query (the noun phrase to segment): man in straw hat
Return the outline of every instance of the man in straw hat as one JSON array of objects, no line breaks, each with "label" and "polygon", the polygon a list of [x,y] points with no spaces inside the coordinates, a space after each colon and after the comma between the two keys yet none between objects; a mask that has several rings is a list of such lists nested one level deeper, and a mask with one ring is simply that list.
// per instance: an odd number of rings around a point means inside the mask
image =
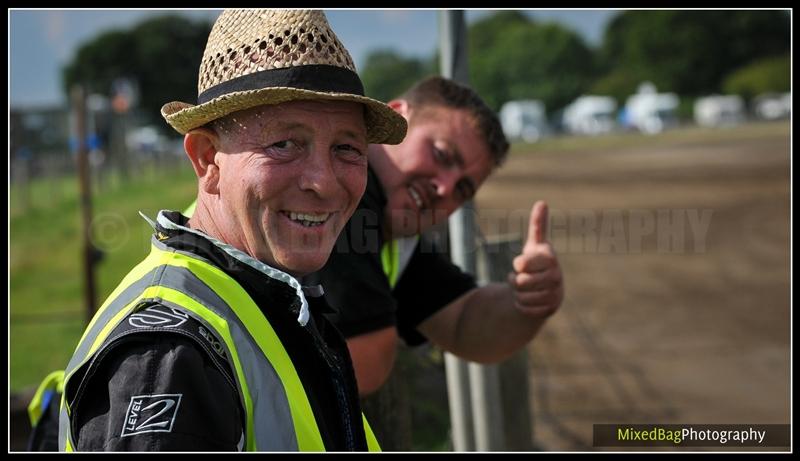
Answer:
[{"label": "man in straw hat", "polygon": [[370,174],[366,192],[323,270],[313,276],[325,287],[327,300],[338,312],[330,317],[346,337],[362,395],[375,391],[385,382],[393,366],[398,336],[411,346],[430,342],[462,358],[481,363],[499,362],[526,345],[538,332],[547,318],[559,308],[564,296],[563,278],[556,254],[547,239],[547,205],[542,200],[534,204],[528,220],[528,235],[522,251],[514,260],[507,283],[493,283],[478,288],[472,276],[461,271],[417,235],[443,221],[474,194],[492,171],[504,161],[509,147],[496,116],[472,89],[441,77],[431,77],[418,82],[402,96],[387,104],[408,120],[408,135],[399,145],[371,145],[369,151]]},{"label": "man in straw hat", "polygon": [[345,343],[322,315],[326,310],[319,287],[303,287],[296,278],[323,266],[341,230],[355,209],[367,183],[367,143],[396,144],[403,139],[407,127],[403,117],[381,102],[366,98],[350,57],[320,11],[228,10],[221,14],[211,31],[199,70],[198,105],[172,101],[161,109],[170,126],[185,135],[184,146],[198,178],[197,208],[190,221],[178,212],[162,211],[157,216],[150,255],[129,273],[93,318],[66,370],[60,414],[59,448],[63,450],[204,450],[335,451],[378,449],[360,409],[355,379]]}]

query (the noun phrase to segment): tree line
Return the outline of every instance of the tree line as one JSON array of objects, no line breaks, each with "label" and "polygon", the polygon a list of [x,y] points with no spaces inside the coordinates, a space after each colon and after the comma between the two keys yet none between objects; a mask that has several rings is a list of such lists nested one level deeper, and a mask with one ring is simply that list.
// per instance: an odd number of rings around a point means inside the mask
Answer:
[{"label": "tree line", "polygon": [[[611,95],[621,103],[644,81],[652,81],[659,90],[675,92],[683,98],[692,98],[713,93],[736,93],[748,98],[764,92],[790,91],[790,14],[781,10],[665,10],[622,11],[610,21],[599,46],[591,47],[574,31],[558,24],[535,20],[518,11],[501,11],[470,24],[468,28],[470,83],[494,109],[498,110],[504,102],[517,99],[540,99],[550,111],[562,108],[578,96],[585,93]],[[140,94],[139,110],[157,126],[165,125],[157,121],[161,105],[172,100],[193,101],[196,97],[196,82],[191,76],[196,74],[211,24],[172,16],[165,16],[144,21],[131,29],[107,32],[84,44],[65,68],[62,81],[66,92],[74,83],[83,83],[92,91],[108,95],[115,79],[123,76],[136,81]],[[360,72],[368,95],[384,101],[397,97],[415,81],[438,70],[438,57],[414,58],[385,49],[371,51]]]}]

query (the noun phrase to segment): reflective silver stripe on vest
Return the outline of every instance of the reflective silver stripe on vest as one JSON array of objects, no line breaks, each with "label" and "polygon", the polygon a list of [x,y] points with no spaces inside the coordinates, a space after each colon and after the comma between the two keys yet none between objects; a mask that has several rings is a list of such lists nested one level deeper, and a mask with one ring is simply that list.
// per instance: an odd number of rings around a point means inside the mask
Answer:
[{"label": "reflective silver stripe on vest", "polygon": [[[125,306],[134,300],[149,286],[158,285],[174,289],[190,297],[227,321],[247,383],[253,407],[254,434],[257,450],[276,451],[297,451],[298,447],[287,396],[283,384],[272,366],[235,313],[215,292],[186,268],[166,265],[158,267],[124,290],[122,294],[109,305],[81,343],[66,370],[67,376],[84,362],[90,345],[94,343],[104,326]],[[63,451],[66,447],[66,435],[69,428],[69,420],[64,406],[62,406],[59,421],[59,449]],[[217,331],[204,320],[192,312],[170,302],[159,300],[163,304],[180,309],[200,321],[212,331]],[[154,271],[162,271],[159,275],[154,277]],[[234,374],[238,384],[239,377]]]},{"label": "reflective silver stripe on vest", "polygon": [[[226,320],[238,354],[249,390],[253,407],[254,434],[257,448],[261,451],[298,451],[297,439],[286,393],[282,383],[276,372],[248,331],[230,307],[209,287],[186,268],[170,266],[165,272],[159,285],[177,290],[191,297]],[[167,306],[181,308],[173,303],[161,300]],[[217,331],[202,319],[198,319],[212,331]],[[193,313],[186,311],[195,318]],[[228,350],[228,357],[232,356]]]},{"label": "reflective silver stripe on vest", "polygon": [[[214,312],[227,321],[242,365],[253,405],[253,413],[254,434],[257,448],[261,451],[298,451],[297,439],[286,392],[279,377],[269,361],[265,359],[261,350],[241,321],[231,308],[209,287],[187,269],[171,265],[162,277],[160,285],[174,289],[185,294]],[[152,244],[164,251],[175,252],[194,259],[202,261],[212,266],[217,266],[206,259],[187,252],[172,249],[154,238]],[[240,394],[240,400],[244,409],[244,399]],[[282,389],[280,394],[272,389]],[[211,326],[206,325],[212,331],[216,331]],[[251,364],[259,365],[256,370]],[[228,358],[232,356],[228,350]],[[205,324],[204,319],[198,319]]]},{"label": "reflective silver stripe on vest", "polygon": [[[68,364],[65,371],[65,376],[67,376],[84,361],[93,342],[100,332],[122,308],[138,296],[158,278],[157,271],[163,271],[165,267],[157,267],[147,273],[141,278],[126,288],[100,315],[100,316],[93,324],[90,331],[86,335],[86,339],[79,344]],[[88,338],[92,338],[91,342]]]},{"label": "reflective silver stripe on vest", "polygon": [[[121,309],[142,293],[157,278],[156,271],[163,271],[165,267],[155,267],[138,280],[127,287],[123,291],[107,308],[103,310],[99,317],[93,324],[90,331],[86,335],[84,340],[80,342],[75,352],[69,362],[65,370],[65,380],[77,368],[84,362],[88,353],[89,349],[101,331]],[[66,407],[61,405],[59,415],[59,450],[63,452],[66,448],[66,439],[60,435],[65,433],[69,427],[69,420],[66,411]]]}]

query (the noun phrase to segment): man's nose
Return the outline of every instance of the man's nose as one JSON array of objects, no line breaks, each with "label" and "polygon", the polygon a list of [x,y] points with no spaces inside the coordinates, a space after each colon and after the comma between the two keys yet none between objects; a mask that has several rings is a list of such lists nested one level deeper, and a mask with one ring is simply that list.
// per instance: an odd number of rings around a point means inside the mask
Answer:
[{"label": "man's nose", "polygon": [[309,190],[314,192],[320,196],[326,196],[331,193],[335,189],[338,182],[332,163],[331,154],[327,148],[313,148],[306,162],[302,165],[301,170],[299,185],[302,190]]},{"label": "man's nose", "polygon": [[435,189],[437,197],[442,198],[448,198],[453,196],[458,181],[459,181],[461,174],[459,169],[454,168],[452,169],[447,169],[439,172],[432,182]]}]

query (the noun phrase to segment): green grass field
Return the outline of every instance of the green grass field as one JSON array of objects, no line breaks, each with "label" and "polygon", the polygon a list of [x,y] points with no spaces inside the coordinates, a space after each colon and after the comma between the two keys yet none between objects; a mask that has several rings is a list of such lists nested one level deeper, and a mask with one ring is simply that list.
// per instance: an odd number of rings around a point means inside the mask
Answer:
[{"label": "green grass field", "polygon": [[[10,300],[9,345],[11,390],[16,391],[34,386],[50,371],[65,367],[84,328],[86,316],[84,299],[81,232],[78,184],[76,177],[32,181],[24,191],[17,184],[10,187]],[[194,174],[188,165],[179,169],[151,170],[133,179],[115,182],[93,196],[93,228],[95,245],[104,252],[104,257],[96,267],[97,306],[101,303],[130,269],[149,252],[150,227],[138,214],[139,210],[153,218],[159,209],[184,209],[196,196],[196,184]]]}]

